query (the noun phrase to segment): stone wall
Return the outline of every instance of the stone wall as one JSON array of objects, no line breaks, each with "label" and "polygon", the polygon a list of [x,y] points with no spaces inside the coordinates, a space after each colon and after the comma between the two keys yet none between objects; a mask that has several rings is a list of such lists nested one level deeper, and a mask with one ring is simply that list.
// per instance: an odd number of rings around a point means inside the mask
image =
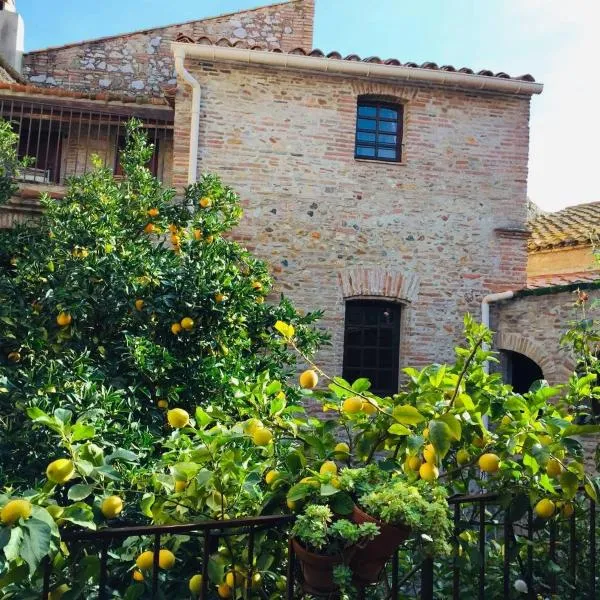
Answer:
[{"label": "stone wall", "polygon": [[243,41],[251,45],[260,45],[270,49],[292,50],[297,47],[312,47],[314,12],[314,0],[292,0],[287,2],[207,19],[137,32],[28,53],[25,57],[24,74],[29,81],[38,85],[59,87],[69,90],[119,92],[135,96],[160,94],[164,86],[176,83],[173,58],[170,45],[180,33],[196,38],[206,35],[215,40],[226,38],[232,42]]},{"label": "stone wall", "polygon": [[[523,354],[538,364],[542,370],[545,378],[552,384],[565,383],[574,368],[573,357],[564,349],[560,348],[560,339],[569,327],[569,322],[581,318],[581,310],[574,307],[576,296],[573,291],[540,295],[537,289],[535,294],[529,295],[502,302],[492,307],[492,330],[499,332],[495,337],[494,347],[499,350],[509,350]],[[600,290],[586,290],[590,297],[590,305],[600,297]],[[588,308],[588,316],[599,319],[598,308]]]},{"label": "stone wall", "polygon": [[15,81],[14,79],[9,72],[4,66],[1,60],[0,61],[0,82],[6,82],[11,83]]},{"label": "stone wall", "polygon": [[[236,234],[241,241],[271,263],[276,280],[276,292],[283,292],[304,309],[325,308],[324,324],[332,333],[332,347],[323,351],[319,359],[334,374],[342,368],[345,297],[386,297],[403,304],[401,343],[401,366],[453,360],[453,346],[461,340],[463,314],[468,311],[479,316],[481,297],[491,292],[525,286],[526,240],[503,238],[496,228],[525,229],[527,211],[526,192],[529,125],[529,98],[411,86],[240,65],[191,62],[189,68],[202,83],[202,99],[199,158],[200,172],[217,172],[241,194],[246,214]],[[357,97],[362,94],[374,94],[405,103],[404,160],[401,164],[354,160],[354,147]],[[176,185],[186,182],[191,103],[189,88],[180,81],[176,106],[174,176]]]}]

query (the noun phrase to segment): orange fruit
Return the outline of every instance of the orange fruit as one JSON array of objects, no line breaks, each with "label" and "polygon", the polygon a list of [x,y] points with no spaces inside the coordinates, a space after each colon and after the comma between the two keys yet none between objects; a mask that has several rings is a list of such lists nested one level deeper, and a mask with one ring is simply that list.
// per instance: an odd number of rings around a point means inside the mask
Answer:
[{"label": "orange fruit", "polygon": [[199,230],[194,230],[193,235],[194,233],[194,238],[197,242],[198,241],[202,239],[202,232]]},{"label": "orange fruit", "polygon": [[144,576],[141,571],[137,570],[134,570],[132,574],[133,579],[137,582],[141,582],[144,581]]},{"label": "orange fruit", "polygon": [[65,327],[71,324],[72,320],[72,318],[70,314],[65,312],[60,312],[56,319],[57,324],[62,327]]},{"label": "orange fruit", "polygon": [[204,197],[199,201],[199,205],[203,208],[209,208],[212,204],[212,199],[209,197]]},{"label": "orange fruit", "polygon": [[151,234],[155,232],[156,228],[154,224],[150,223],[148,223],[144,228],[144,232],[147,234]]},{"label": "orange fruit", "polygon": [[140,311],[143,309],[145,302],[143,299],[137,299],[135,302],[135,306],[136,310]]},{"label": "orange fruit", "polygon": [[178,323],[173,323],[171,326],[171,331],[174,335],[178,335],[182,330],[182,328],[180,324]]},{"label": "orange fruit", "polygon": [[193,330],[194,326],[194,320],[189,317],[185,317],[181,320],[180,324],[183,329],[187,331]]},{"label": "orange fruit", "polygon": [[225,296],[221,293],[217,293],[216,295],[215,293],[215,300],[217,303],[221,303],[225,300]]},{"label": "orange fruit", "polygon": [[157,217],[159,214],[159,210],[156,208],[150,208],[147,212],[148,216],[153,217]]}]

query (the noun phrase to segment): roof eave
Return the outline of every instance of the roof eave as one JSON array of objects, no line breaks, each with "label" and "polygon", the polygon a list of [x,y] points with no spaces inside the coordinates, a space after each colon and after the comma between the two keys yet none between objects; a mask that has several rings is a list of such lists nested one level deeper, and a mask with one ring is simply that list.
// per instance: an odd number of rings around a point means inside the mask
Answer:
[{"label": "roof eave", "polygon": [[514,79],[510,79],[448,71],[364,62],[343,60],[277,52],[221,46],[173,42],[172,47],[174,54],[183,58],[186,56],[209,61],[219,61],[286,68],[329,74],[370,77],[406,82],[431,84],[464,89],[529,96],[542,93],[544,84]]}]

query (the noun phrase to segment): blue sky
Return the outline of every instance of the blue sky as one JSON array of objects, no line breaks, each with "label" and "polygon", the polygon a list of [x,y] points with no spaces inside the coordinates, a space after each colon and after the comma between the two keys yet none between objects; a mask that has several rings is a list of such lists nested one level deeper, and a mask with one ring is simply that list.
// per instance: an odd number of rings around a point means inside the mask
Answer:
[{"label": "blue sky", "polygon": [[[597,99],[600,95],[600,79],[596,75],[600,49],[596,27],[600,13],[595,0],[458,0],[316,0],[315,47],[366,56],[395,57],[402,61],[431,62],[505,71],[512,75],[530,73],[546,85],[543,96],[533,98],[529,196],[545,210],[556,210],[567,205],[600,200],[596,178],[600,120]],[[25,20],[27,50],[205,17],[254,7],[269,1],[253,0],[106,0],[97,3],[87,0],[17,0],[17,6]]]}]

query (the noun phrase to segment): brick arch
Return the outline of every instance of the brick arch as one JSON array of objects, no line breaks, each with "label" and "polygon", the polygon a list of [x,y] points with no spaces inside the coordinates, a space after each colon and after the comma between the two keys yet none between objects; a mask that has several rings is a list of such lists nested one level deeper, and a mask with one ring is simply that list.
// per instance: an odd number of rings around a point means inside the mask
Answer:
[{"label": "brick arch", "polygon": [[545,379],[552,384],[566,381],[570,373],[573,369],[574,365],[569,357],[561,353],[550,353],[547,348],[533,341],[524,335],[517,333],[499,332],[496,336],[494,345],[496,349],[516,352],[525,355],[536,363],[542,370]]},{"label": "brick arch", "polygon": [[420,282],[416,274],[374,267],[370,268],[355,267],[346,269],[338,274],[339,282],[344,299],[355,297],[381,297],[405,303],[411,303],[417,300]]}]

